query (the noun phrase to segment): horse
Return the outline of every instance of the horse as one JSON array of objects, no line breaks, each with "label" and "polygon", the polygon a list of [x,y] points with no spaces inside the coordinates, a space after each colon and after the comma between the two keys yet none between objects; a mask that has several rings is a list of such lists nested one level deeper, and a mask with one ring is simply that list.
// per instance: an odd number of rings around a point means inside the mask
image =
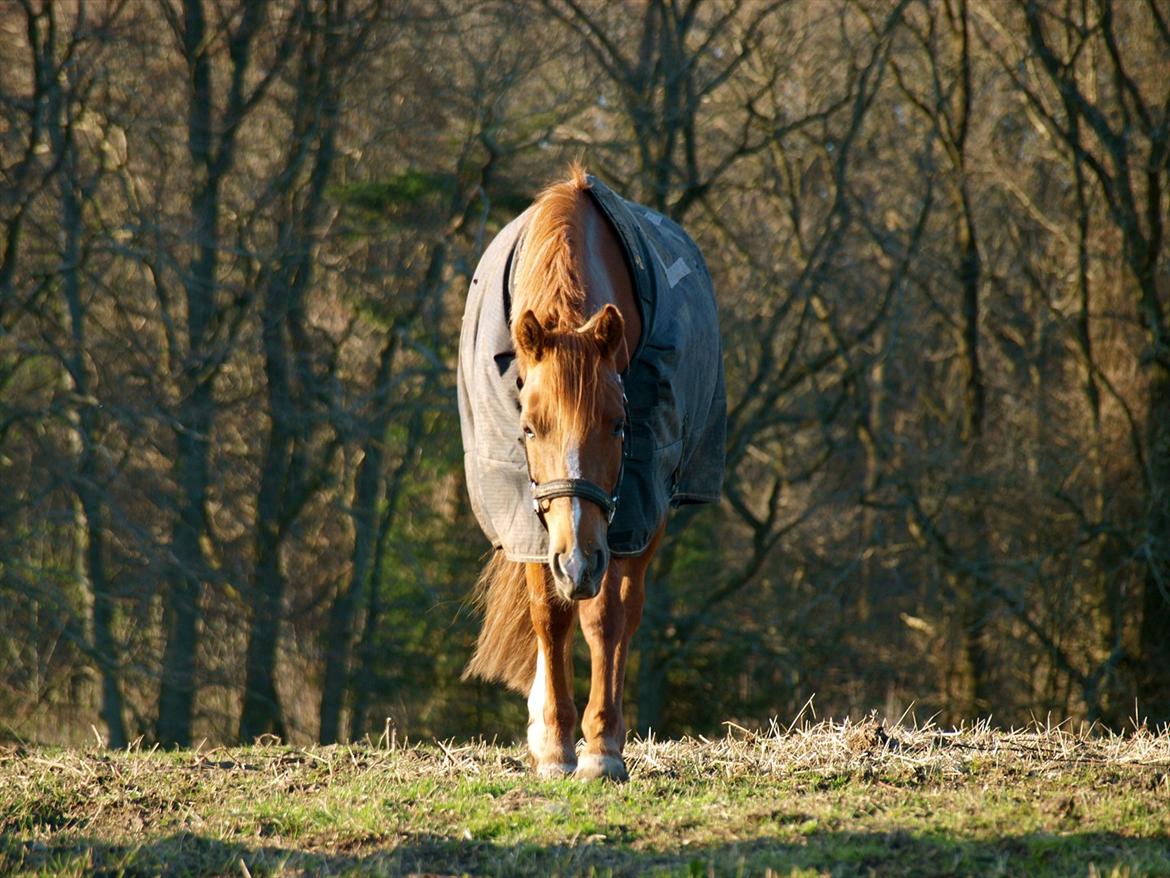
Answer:
[{"label": "horse", "polygon": [[[497,547],[475,586],[484,621],[465,676],[498,681],[528,696],[528,749],[538,775],[625,781],[623,687],[631,640],[642,619],[646,572],[666,530],[666,502],[713,502],[719,487],[681,484],[686,464],[705,448],[722,469],[723,422],[726,408],[713,299],[708,291],[698,312],[706,340],[707,372],[690,395],[714,426],[692,432],[689,444],[673,435],[688,428],[674,403],[655,406],[673,369],[669,342],[646,350],[645,321],[686,313],[686,308],[650,307],[673,289],[680,272],[710,278],[693,242],[671,223],[669,232],[685,246],[670,270],[641,226],[661,228],[666,218],[616,196],[574,163],[566,179],[553,184],[489,246],[473,281],[460,344],[460,408],[469,486],[478,519]],[[579,756],[575,749],[577,712],[573,699],[572,642],[578,622],[590,651],[590,694],[581,719],[584,742]],[[498,337],[489,345],[483,301],[502,307]],[[634,526],[611,533],[619,509]],[[492,383],[493,394],[475,393],[477,375]],[[638,390],[636,410],[627,394],[627,382]],[[486,451],[488,426],[498,449]]]}]

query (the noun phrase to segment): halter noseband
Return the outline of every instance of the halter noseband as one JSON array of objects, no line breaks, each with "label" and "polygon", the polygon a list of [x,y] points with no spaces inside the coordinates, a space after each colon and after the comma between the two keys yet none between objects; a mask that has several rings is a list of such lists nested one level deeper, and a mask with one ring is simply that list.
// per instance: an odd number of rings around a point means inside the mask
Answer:
[{"label": "halter noseband", "polygon": [[622,401],[624,413],[618,475],[611,493],[588,479],[560,479],[538,484],[532,474],[526,441],[522,440],[532,496],[533,509],[544,528],[548,529],[546,518],[547,507],[546,502],[563,497],[578,497],[596,503],[606,515],[607,525],[611,524],[618,506],[620,490],[624,474],[626,450],[626,431],[629,426],[628,402],[620,374],[616,378],[622,387]]}]

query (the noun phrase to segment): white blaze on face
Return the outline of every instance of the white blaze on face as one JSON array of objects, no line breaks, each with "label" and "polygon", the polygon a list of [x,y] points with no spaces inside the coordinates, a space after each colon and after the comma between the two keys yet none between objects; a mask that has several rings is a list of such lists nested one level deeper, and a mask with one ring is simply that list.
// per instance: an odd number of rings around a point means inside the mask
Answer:
[{"label": "white blaze on face", "polygon": [[[567,462],[568,479],[582,479],[580,460],[580,445],[574,445],[568,450],[566,464]],[[579,536],[582,513],[581,499],[575,496],[570,498],[572,514],[572,533],[575,542]]]}]

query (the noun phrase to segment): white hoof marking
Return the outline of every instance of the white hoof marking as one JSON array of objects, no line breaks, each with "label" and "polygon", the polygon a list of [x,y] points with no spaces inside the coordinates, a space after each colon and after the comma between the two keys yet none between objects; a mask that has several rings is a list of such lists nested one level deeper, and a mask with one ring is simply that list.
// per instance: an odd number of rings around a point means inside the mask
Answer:
[{"label": "white hoof marking", "polygon": [[544,779],[557,778],[573,775],[576,768],[573,764],[565,763],[545,763],[537,765],[536,770],[537,776]]},{"label": "white hoof marking", "polygon": [[622,757],[612,755],[585,753],[580,756],[575,776],[579,779],[589,780],[602,778],[623,781],[628,780],[628,773]]}]

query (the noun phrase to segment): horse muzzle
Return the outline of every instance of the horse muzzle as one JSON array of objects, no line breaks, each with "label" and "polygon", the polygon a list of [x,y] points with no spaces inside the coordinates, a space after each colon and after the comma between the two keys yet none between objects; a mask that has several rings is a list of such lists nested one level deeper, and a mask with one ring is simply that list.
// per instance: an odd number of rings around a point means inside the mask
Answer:
[{"label": "horse muzzle", "polygon": [[553,554],[550,560],[554,583],[563,597],[571,601],[591,599],[597,595],[608,565],[608,551],[601,548],[588,555],[578,547],[574,547],[571,551]]}]

